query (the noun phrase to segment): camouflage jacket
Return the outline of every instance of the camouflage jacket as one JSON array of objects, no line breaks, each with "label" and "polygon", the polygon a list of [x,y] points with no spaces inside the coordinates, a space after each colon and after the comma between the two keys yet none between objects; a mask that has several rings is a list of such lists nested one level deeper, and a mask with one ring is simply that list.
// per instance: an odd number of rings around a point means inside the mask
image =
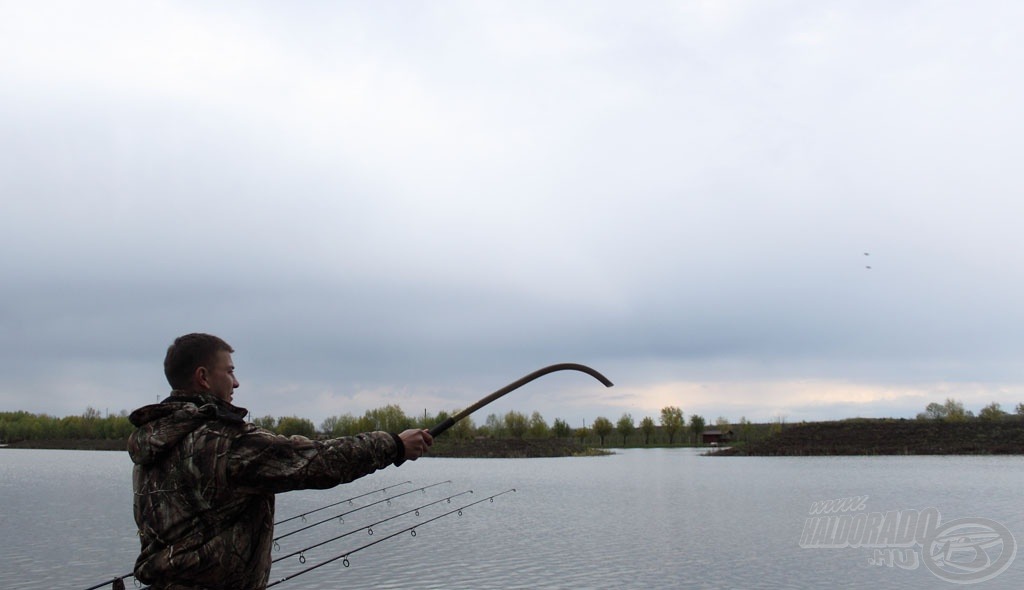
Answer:
[{"label": "camouflage jacket", "polygon": [[348,482],[400,461],[405,451],[398,436],[380,431],[324,441],[277,435],[244,421],[247,411],[206,394],[175,391],[161,403],[140,408],[129,417],[137,428],[129,438],[129,453],[133,462],[134,512],[142,547],[134,569],[136,578],[158,590],[260,590],[266,587],[270,573],[275,493],[306,488],[324,489]]}]

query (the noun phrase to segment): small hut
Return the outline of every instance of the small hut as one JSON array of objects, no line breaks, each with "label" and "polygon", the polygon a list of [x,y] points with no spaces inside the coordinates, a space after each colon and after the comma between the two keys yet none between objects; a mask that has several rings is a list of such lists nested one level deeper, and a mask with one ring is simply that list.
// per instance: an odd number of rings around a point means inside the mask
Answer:
[{"label": "small hut", "polygon": [[718,429],[707,430],[702,432],[702,442],[704,445],[717,446],[722,443],[726,443],[731,441],[734,435],[733,431],[731,430],[722,431]]}]

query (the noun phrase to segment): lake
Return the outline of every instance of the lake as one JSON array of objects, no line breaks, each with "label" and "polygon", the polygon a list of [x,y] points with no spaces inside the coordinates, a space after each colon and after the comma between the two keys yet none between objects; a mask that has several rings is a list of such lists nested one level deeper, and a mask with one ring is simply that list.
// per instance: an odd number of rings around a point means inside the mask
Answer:
[{"label": "lake", "polygon": [[[620,588],[781,589],[849,588],[853,589],[1024,588],[1024,556],[1015,555],[1024,537],[1024,457],[931,456],[899,457],[703,457],[694,449],[627,449],[605,457],[541,459],[422,459],[331,490],[293,492],[277,496],[278,520],[363,494],[361,498],[277,526],[277,536],[326,518],[332,521],[281,539],[278,557],[345,533],[349,535],[318,548],[276,563],[270,579],[274,581],[344,554],[349,556],[277,585],[281,589],[375,588],[554,589]],[[131,510],[131,464],[125,452],[0,449],[0,587],[7,589],[83,589],[131,570],[139,547]]]}]

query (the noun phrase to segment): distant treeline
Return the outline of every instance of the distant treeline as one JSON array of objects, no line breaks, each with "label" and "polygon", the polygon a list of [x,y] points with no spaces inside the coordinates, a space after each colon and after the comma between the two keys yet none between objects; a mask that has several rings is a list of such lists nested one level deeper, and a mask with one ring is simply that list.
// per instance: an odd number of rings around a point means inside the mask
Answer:
[{"label": "distant treeline", "polygon": [[[705,418],[693,414],[687,424],[679,407],[669,406],[662,409],[658,421],[648,415],[637,422],[628,412],[615,421],[599,415],[591,424],[573,428],[566,420],[557,417],[551,424],[536,410],[529,415],[515,410],[501,415],[490,413],[479,424],[471,417],[461,420],[446,433],[446,438],[463,439],[483,438],[532,440],[551,439],[576,439],[583,445],[626,446],[701,444],[701,434],[707,429]],[[407,428],[429,428],[447,419],[451,414],[443,411],[435,415],[409,416],[397,404],[371,410],[359,417],[347,414],[327,418],[317,430],[310,421],[297,418],[275,419],[271,417],[258,418],[253,422],[282,434],[296,434],[335,437],[355,434],[371,430],[401,431]],[[719,418],[712,427],[722,432],[734,431],[734,435],[752,440],[767,437],[776,424],[754,424],[744,418],[734,427],[723,418]]]},{"label": "distant treeline", "polygon": [[34,414],[22,411],[14,412],[0,412],[0,440],[4,443],[15,443],[23,441],[58,440],[126,440],[134,428],[129,421],[127,411],[123,411],[119,414],[103,416],[98,410],[90,407],[80,416],[55,417],[44,414]]},{"label": "distant treeline", "polygon": [[943,404],[934,402],[927,405],[925,411],[917,415],[918,420],[938,420],[950,422],[961,422],[976,419],[984,421],[999,421],[1011,419],[1024,419],[1024,403],[1018,403],[1013,414],[1003,410],[1000,404],[996,402],[992,402],[981,409],[976,418],[972,411],[966,410],[962,402],[952,398],[947,398]]},{"label": "distant treeline", "polygon": [[[597,417],[591,424],[573,428],[566,420],[556,418],[550,425],[537,410],[528,415],[517,411],[487,415],[480,425],[472,417],[461,420],[445,434],[450,439],[492,438],[497,439],[573,439],[584,445],[628,446],[700,444],[702,435],[708,428],[703,417],[691,414],[687,423],[680,408],[670,406],[662,409],[658,424],[652,417],[644,417],[637,423],[628,412],[614,422],[606,417]],[[80,440],[126,440],[133,430],[127,411],[105,416],[91,406],[80,416],[57,417],[26,412],[0,412],[0,442],[13,444],[27,441]],[[429,428],[447,419],[451,414],[443,411],[436,414],[408,415],[398,404],[368,410],[361,416],[346,414],[326,418],[318,427],[309,419],[296,416],[277,417],[265,416],[252,418],[252,423],[285,436],[298,435],[314,438],[337,437],[377,430],[397,432],[410,428]],[[759,440],[781,427],[781,423],[769,424],[754,424],[744,419],[734,426],[720,417],[713,427],[724,432],[733,431],[736,440]]]},{"label": "distant treeline", "polygon": [[[769,423],[753,423],[742,416],[737,423],[720,416],[710,425],[701,415],[693,414],[687,418],[679,407],[667,406],[661,409],[658,419],[647,415],[637,422],[630,413],[625,413],[615,421],[601,415],[589,424],[574,428],[565,420],[556,417],[550,425],[537,410],[528,415],[514,410],[501,415],[490,413],[478,425],[471,416],[459,422],[444,435],[451,439],[493,438],[498,439],[575,439],[582,445],[603,446],[669,446],[702,443],[702,434],[711,431],[719,432],[725,444],[740,445],[762,441],[788,427],[782,416]],[[114,415],[104,415],[90,406],[82,415],[61,417],[23,412],[0,412],[0,442],[13,444],[25,441],[70,440],[126,440],[133,430],[126,410]],[[312,438],[337,437],[377,430],[399,432],[408,428],[430,428],[452,415],[443,411],[436,414],[408,415],[399,405],[387,405],[356,416],[348,413],[328,418],[317,427],[310,419],[293,416],[280,417],[266,416],[251,418],[255,424],[282,435],[300,435]],[[916,417],[920,421],[962,422],[969,421],[990,422],[1024,420],[1024,403],[1018,404],[1013,414],[1003,411],[997,402],[984,407],[977,416],[965,410],[962,403],[948,398],[945,403],[931,403]]]}]

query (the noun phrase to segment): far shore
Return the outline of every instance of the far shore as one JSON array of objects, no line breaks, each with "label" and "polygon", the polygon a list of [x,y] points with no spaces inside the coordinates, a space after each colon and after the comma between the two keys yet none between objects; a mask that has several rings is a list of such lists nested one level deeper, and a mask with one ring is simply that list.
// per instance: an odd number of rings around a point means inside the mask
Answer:
[{"label": "far shore", "polygon": [[[479,439],[466,440],[441,437],[430,451],[430,456],[449,458],[523,458],[609,455],[609,451],[585,446],[574,440],[564,439]],[[121,440],[57,439],[27,440],[5,445],[10,449],[90,450],[113,451],[126,451],[127,441]]]},{"label": "far shore", "polygon": [[804,423],[787,426],[766,439],[748,444],[739,444],[709,454],[716,456],[836,456],[861,455],[1024,455],[1024,420],[1014,419],[995,421],[978,420],[956,421],[888,419],[850,419],[840,421]]},{"label": "far shore", "polygon": [[[957,422],[933,420],[877,419],[850,419],[841,421],[815,422],[786,425],[777,432],[760,440],[726,440],[719,447],[709,446],[671,445],[667,448],[695,448],[705,450],[707,455],[716,457],[739,456],[837,456],[860,455],[1024,455],[1024,420],[1015,419],[998,421],[973,420]],[[590,456],[611,454],[610,448],[666,448],[662,445],[592,446],[581,443],[576,439],[485,438],[459,439],[447,436],[438,438],[428,456],[443,458],[528,458]],[[19,441],[0,446],[9,449],[45,449],[126,451],[127,441],[122,439],[44,439]]]},{"label": "far shore", "polygon": [[40,440],[24,440],[0,446],[12,449],[39,449],[62,450],[88,450],[121,451],[127,451],[127,441],[118,439],[42,439]]}]

